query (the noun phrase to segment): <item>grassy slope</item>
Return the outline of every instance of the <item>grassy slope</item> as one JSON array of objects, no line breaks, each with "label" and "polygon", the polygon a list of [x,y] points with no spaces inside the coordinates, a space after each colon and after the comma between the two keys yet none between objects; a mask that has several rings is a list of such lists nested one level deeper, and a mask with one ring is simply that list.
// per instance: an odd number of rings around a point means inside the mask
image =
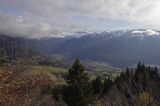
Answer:
[{"label": "grassy slope", "polygon": [[44,72],[42,71],[48,72],[53,74],[62,73],[66,73],[67,71],[67,69],[61,67],[57,67],[45,66],[32,66],[31,70],[33,70],[31,71],[36,73],[39,72]]}]

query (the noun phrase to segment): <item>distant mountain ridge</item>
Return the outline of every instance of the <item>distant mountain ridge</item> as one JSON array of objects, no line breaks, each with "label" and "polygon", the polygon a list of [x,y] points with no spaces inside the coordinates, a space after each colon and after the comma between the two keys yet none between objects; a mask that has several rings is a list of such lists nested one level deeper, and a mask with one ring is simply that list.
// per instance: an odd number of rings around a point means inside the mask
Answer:
[{"label": "distant mountain ridge", "polygon": [[86,35],[83,36],[79,38],[74,38],[67,41],[59,46],[54,50],[58,53],[72,57],[76,57],[77,56],[84,59],[89,59],[93,60],[106,62],[116,66],[124,67],[122,66],[132,65],[138,62],[138,61],[142,61],[149,64],[159,64],[160,62],[160,36],[159,31],[152,30],[146,29],[138,29],[134,30],[130,30],[122,31],[124,30],[116,31],[109,31],[98,33],[93,33]]},{"label": "distant mountain ridge", "polygon": [[85,60],[90,60],[104,62],[108,63],[115,66],[122,67],[135,64],[139,61],[146,62],[144,63],[151,64],[159,64],[160,62],[160,31],[153,30],[149,29],[135,29],[133,30],[121,30],[115,31],[93,32],[78,32],[70,34],[70,36],[65,37],[56,37],[39,39],[35,39],[15,38],[4,36],[0,36],[0,49],[3,49],[8,56],[14,57],[15,56],[17,51],[21,50],[22,55],[24,51],[32,51],[35,53],[39,53],[48,56],[55,54],[58,54],[63,55],[67,57],[72,58],[78,57]]}]

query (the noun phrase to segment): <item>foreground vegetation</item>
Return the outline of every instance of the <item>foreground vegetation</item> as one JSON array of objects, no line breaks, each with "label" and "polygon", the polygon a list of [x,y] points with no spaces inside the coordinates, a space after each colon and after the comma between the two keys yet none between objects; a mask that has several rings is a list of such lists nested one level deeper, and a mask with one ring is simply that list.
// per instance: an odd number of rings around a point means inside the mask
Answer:
[{"label": "foreground vegetation", "polygon": [[24,60],[20,61],[15,64],[2,64],[0,67],[0,106],[160,106],[160,78],[158,73],[158,69],[155,67],[146,66],[143,64],[139,63],[135,69],[130,69],[128,68],[119,75],[114,78],[110,76],[106,76],[98,75],[93,78],[93,77],[90,73],[86,72],[84,66],[80,63],[79,59],[76,59],[72,66],[67,71],[66,68],[59,67],[45,66],[33,66],[24,62]]}]

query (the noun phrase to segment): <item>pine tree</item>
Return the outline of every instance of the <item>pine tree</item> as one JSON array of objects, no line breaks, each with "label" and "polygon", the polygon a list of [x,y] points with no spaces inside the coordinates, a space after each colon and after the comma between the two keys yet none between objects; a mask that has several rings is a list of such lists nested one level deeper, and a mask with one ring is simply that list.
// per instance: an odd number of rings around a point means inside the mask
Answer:
[{"label": "pine tree", "polygon": [[138,91],[141,91],[146,90],[147,85],[147,81],[149,78],[150,68],[147,68],[144,64],[138,63],[137,68],[135,71],[134,79],[135,79],[136,84],[138,88]]},{"label": "pine tree", "polygon": [[63,94],[63,98],[65,102],[68,106],[89,106],[87,105],[91,102],[92,98],[92,88],[88,74],[84,72],[84,68],[82,64],[80,62],[78,58],[77,58],[73,64],[73,66],[69,69],[68,74],[67,84],[68,84],[65,89]]},{"label": "pine tree", "polygon": [[160,80],[160,78],[158,72],[158,68],[156,67],[152,68],[149,68],[149,73],[150,79],[154,80],[155,82],[159,82]]},{"label": "pine tree", "polygon": [[102,80],[100,76],[97,76],[95,80],[92,82],[93,90],[93,94],[96,95],[100,95],[102,93],[103,85]]},{"label": "pine tree", "polygon": [[108,93],[111,88],[113,84],[113,82],[110,78],[106,79],[105,77],[103,87],[103,93],[104,95],[108,94]]}]

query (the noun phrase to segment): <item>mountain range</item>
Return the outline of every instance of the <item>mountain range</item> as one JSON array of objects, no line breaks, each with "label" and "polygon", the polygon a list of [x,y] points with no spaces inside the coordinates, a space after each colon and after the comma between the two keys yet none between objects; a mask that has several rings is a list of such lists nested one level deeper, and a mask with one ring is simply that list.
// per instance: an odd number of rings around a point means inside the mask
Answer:
[{"label": "mountain range", "polygon": [[84,60],[91,60],[96,61],[105,62],[114,66],[119,67],[123,67],[129,65],[133,65],[137,63],[139,61],[143,62],[147,64],[159,64],[160,62],[160,32],[155,30],[147,29],[136,29],[132,30],[119,30],[115,31],[93,32],[78,32],[74,33],[69,36],[65,37],[57,37],[38,39],[14,38],[0,35],[0,49],[4,51],[6,55],[14,57],[15,53],[21,49],[23,51],[32,51],[32,52],[41,54],[46,55],[51,55],[55,54],[62,55],[69,58],[73,58],[78,57]]}]

